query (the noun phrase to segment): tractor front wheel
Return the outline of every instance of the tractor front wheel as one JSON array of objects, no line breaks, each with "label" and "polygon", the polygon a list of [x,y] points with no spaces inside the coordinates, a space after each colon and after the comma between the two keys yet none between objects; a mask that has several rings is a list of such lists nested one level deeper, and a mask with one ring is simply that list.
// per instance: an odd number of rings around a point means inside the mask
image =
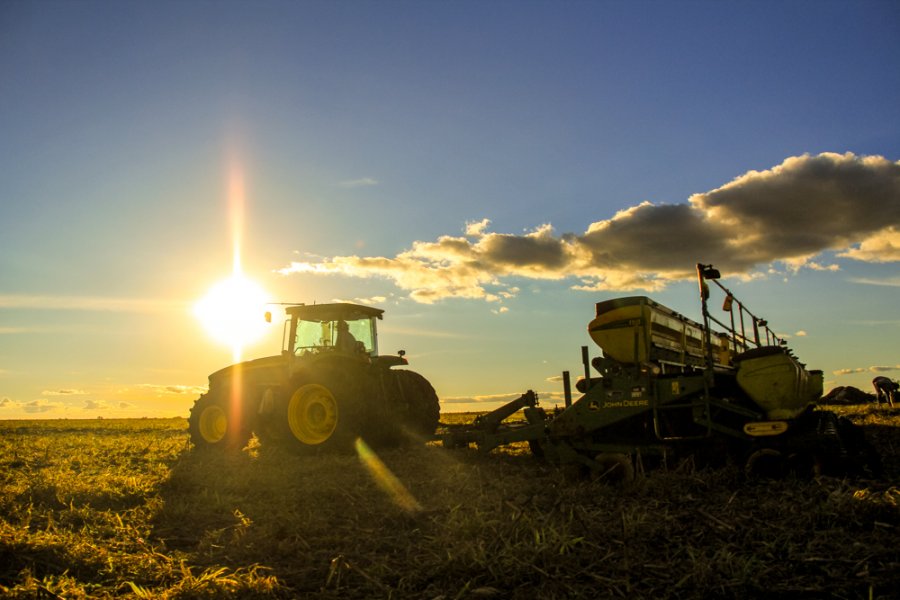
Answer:
[{"label": "tractor front wheel", "polygon": [[328,388],[319,384],[308,384],[300,387],[291,395],[286,408],[287,424],[292,436],[304,444],[312,446],[321,444],[331,438],[337,428],[340,417],[337,400]]},{"label": "tractor front wheel", "polygon": [[293,392],[289,392],[278,399],[272,425],[277,433],[274,437],[284,448],[299,454],[307,454],[319,451],[345,451],[351,448],[355,437],[360,436],[360,400],[348,381],[333,377],[314,382],[298,383]]},{"label": "tractor front wheel", "polygon": [[250,429],[244,420],[240,404],[242,398],[235,398],[232,403],[229,393],[219,394],[208,393],[201,396],[192,407],[189,419],[189,433],[195,448],[199,450],[212,450],[233,451],[242,449],[250,439]]}]

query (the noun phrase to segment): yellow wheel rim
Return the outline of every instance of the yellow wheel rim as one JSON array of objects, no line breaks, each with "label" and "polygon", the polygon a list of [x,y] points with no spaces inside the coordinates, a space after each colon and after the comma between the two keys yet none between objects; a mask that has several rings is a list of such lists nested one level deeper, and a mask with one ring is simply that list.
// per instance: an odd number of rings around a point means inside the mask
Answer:
[{"label": "yellow wheel rim", "polygon": [[292,396],[289,402],[287,412],[288,424],[292,433],[297,439],[306,444],[313,445],[321,444],[330,438],[336,429],[338,421],[338,407],[335,398],[327,388],[318,384],[309,384],[299,388]]},{"label": "yellow wheel rim", "polygon": [[209,443],[216,443],[222,440],[225,436],[227,429],[227,416],[225,411],[222,407],[215,405],[211,405],[202,410],[199,421],[199,433],[204,440]]}]

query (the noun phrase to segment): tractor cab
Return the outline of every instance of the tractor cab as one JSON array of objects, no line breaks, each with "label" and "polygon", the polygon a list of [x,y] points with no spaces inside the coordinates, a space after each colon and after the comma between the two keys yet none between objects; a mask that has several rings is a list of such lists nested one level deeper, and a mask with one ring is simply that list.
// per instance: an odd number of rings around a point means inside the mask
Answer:
[{"label": "tractor cab", "polygon": [[334,352],[347,354],[366,355],[373,358],[378,356],[376,319],[382,319],[383,310],[349,303],[301,305],[287,307],[285,311],[290,318],[285,331],[284,352],[289,355],[303,356]]}]

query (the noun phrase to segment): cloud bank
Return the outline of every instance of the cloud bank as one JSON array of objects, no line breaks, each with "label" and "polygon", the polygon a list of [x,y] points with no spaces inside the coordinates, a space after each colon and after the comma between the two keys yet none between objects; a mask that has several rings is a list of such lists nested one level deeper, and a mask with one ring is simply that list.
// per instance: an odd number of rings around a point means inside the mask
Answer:
[{"label": "cloud bank", "polygon": [[[43,296],[8,294],[0,294],[0,309],[64,310],[95,311],[149,313],[177,310],[183,310],[187,303],[180,301],[137,298],[114,298],[71,296]],[[17,331],[8,329],[3,333],[15,333],[27,331],[23,329]]]},{"label": "cloud bank", "polygon": [[184,395],[199,395],[205,393],[208,387],[202,386],[170,385],[146,384],[139,384],[135,387],[142,389],[149,390],[155,392],[157,396],[165,394]]},{"label": "cloud bank", "polygon": [[468,223],[463,236],[442,236],[434,241],[415,241],[409,249],[393,257],[340,256],[305,262],[293,262],[278,271],[283,274],[304,273],[387,278],[418,302],[427,303],[450,297],[499,301],[519,293],[508,279],[571,280],[574,290],[659,290],[672,281],[693,277],[695,262],[712,263],[730,275],[748,274],[760,266],[780,261],[790,268],[836,268],[815,261],[823,251],[836,251],[840,257],[867,262],[900,262],[900,164],[878,156],[828,153],[793,157],[766,171],[749,171],[716,190],[692,195],[686,203],[673,205],[644,202],[589,225],[586,232],[557,234],[549,223],[521,235],[491,232],[489,219]]},{"label": "cloud bank", "polygon": [[[473,408],[478,408],[473,405],[489,405],[493,406],[509,402],[520,397],[522,392],[512,392],[514,393],[483,395],[463,396],[445,397],[440,399],[440,403],[448,409],[452,411],[457,405],[468,405]],[[564,395],[562,391],[537,391],[540,400],[546,405],[554,405],[564,403]]]},{"label": "cloud bank", "polygon": [[885,365],[874,365],[874,366],[855,368],[846,368],[833,371],[833,374],[839,376],[860,373],[867,373],[865,372],[876,374],[886,372],[900,371],[900,365],[891,366]]}]

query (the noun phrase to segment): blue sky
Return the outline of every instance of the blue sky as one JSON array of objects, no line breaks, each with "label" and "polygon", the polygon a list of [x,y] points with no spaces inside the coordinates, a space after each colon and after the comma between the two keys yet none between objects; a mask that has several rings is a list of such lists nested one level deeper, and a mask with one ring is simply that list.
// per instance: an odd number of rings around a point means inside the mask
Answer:
[{"label": "blue sky", "polygon": [[[406,349],[412,366],[431,380],[448,409],[491,405],[491,400],[533,388],[548,395],[560,385],[547,379],[578,365],[595,301],[642,293],[697,319],[696,283],[683,278],[698,260],[724,266],[730,287],[785,335],[801,359],[826,372],[826,386],[851,385],[867,389],[875,371],[897,378],[900,269],[900,8],[895,2],[5,2],[0,11],[0,418],[185,415],[208,374],[231,361],[231,352],[204,333],[190,307],[232,269],[233,218],[230,183],[239,172],[243,184],[242,259],[244,272],[278,301],[370,300],[387,311],[381,334],[382,350]],[[245,357],[278,353],[281,332],[275,326]]]}]

